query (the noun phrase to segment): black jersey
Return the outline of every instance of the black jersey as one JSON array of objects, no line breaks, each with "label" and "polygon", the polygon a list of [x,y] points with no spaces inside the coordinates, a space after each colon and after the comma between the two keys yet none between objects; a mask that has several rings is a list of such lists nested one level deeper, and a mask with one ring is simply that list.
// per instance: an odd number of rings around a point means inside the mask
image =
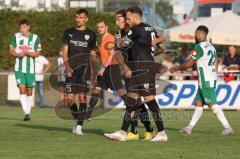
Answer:
[{"label": "black jersey", "polygon": [[[123,54],[123,56],[125,60],[127,63],[133,61],[133,59],[131,55],[131,48],[127,49],[123,49],[121,50]],[[121,37],[122,38],[124,37],[127,36],[128,33],[129,32],[124,29],[122,29],[121,31],[120,29]]]},{"label": "black jersey", "polygon": [[87,28],[84,30],[78,30],[74,27],[68,29],[67,29],[66,29],[63,36],[63,43],[68,45],[68,61],[70,66],[75,69],[79,67],[80,65],[85,64],[89,64],[89,57],[91,50],[95,50],[96,48],[96,33]]},{"label": "black jersey", "polygon": [[96,49],[96,36],[95,32],[94,32],[87,28],[88,29],[82,30],[78,30],[74,27],[68,29],[66,29],[64,33],[63,39],[63,43],[68,45],[68,54],[69,58],[73,56],[81,54],[86,54],[91,52],[89,51]]},{"label": "black jersey", "polygon": [[154,28],[149,25],[145,23],[141,23],[138,25],[134,25],[136,26],[131,27],[127,35],[127,39],[128,37],[133,43],[133,44],[130,51],[131,52],[131,56],[134,62],[135,61],[154,61],[153,55],[154,49],[154,48],[152,45],[152,39],[156,37],[157,37],[156,30],[155,32]]}]

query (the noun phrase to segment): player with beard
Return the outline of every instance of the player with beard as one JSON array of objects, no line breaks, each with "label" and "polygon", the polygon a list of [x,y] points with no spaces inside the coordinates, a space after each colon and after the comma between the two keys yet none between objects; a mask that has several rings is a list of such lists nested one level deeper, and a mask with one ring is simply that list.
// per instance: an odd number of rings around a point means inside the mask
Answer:
[{"label": "player with beard", "polygon": [[95,82],[95,86],[93,88],[91,96],[89,103],[89,107],[86,118],[89,119],[98,101],[101,89],[106,90],[110,89],[117,92],[118,94],[125,103],[127,96],[127,95],[124,87],[121,80],[121,74],[120,65],[122,65],[124,69],[124,73],[127,79],[131,76],[131,71],[128,67],[124,62],[124,60],[122,56],[122,54],[118,53],[115,52],[115,41],[114,36],[110,33],[108,32],[108,28],[107,24],[103,21],[99,21],[97,24],[97,28],[98,32],[101,36],[99,44],[99,52],[98,54],[100,58],[101,64],[101,69],[99,70],[97,78]]},{"label": "player with beard", "polygon": [[[150,140],[153,136],[153,129],[150,122],[149,117],[149,115],[146,108],[144,104],[142,103],[141,98],[139,98],[137,103],[138,105],[137,114],[137,118],[132,121],[131,124],[131,130],[127,135],[127,139],[130,140],[135,140],[139,139],[139,135],[137,132],[138,118],[140,118],[140,120],[144,126],[146,130],[146,131],[144,134],[144,140]],[[119,29],[119,33],[115,36],[117,36],[116,39],[117,41],[117,38],[122,38],[127,35],[127,34],[130,29],[129,25],[127,24],[126,17],[126,11],[125,9],[121,9],[115,13],[115,18],[116,24]],[[126,63],[130,68],[131,70],[132,63],[130,62],[133,62],[132,57],[131,59],[130,49],[125,49],[117,48],[123,55]],[[128,128],[125,120],[123,120],[122,129],[122,130],[127,131]],[[128,92],[128,86],[129,78],[126,78],[124,79],[125,83],[125,87]],[[126,111],[124,116],[126,116],[127,111]]]},{"label": "player with beard", "polygon": [[[155,30],[149,25],[142,22],[142,11],[138,6],[134,6],[127,9],[127,22],[130,27],[129,31],[125,37],[123,37],[121,44],[120,43],[121,48],[127,48],[131,47],[130,53],[131,57],[134,62],[132,67],[133,69],[133,74],[131,78],[128,83],[128,104],[132,106],[131,109],[127,109],[129,114],[136,112],[137,101],[139,97],[143,97],[151,112],[155,123],[157,127],[158,131],[157,135],[152,138],[151,141],[167,141],[168,139],[164,129],[163,122],[160,114],[160,110],[158,105],[155,99],[156,90],[155,85],[155,78],[156,72],[154,59],[153,57],[154,47],[157,43],[156,34]],[[126,133],[121,130],[111,134],[106,135],[113,140],[124,141],[126,137]]]},{"label": "player with beard", "polygon": [[176,66],[171,68],[171,72],[175,72],[181,70],[185,70],[192,67],[194,63],[196,63],[198,72],[199,80],[198,84],[199,86],[195,100],[195,110],[191,120],[188,126],[179,131],[180,133],[187,134],[191,134],[194,127],[203,114],[203,105],[206,105],[213,110],[213,112],[224,127],[224,130],[222,131],[222,135],[230,135],[234,133],[233,129],[228,122],[221,108],[217,103],[217,96],[215,91],[217,79],[217,65],[216,61],[217,55],[216,49],[214,47],[211,43],[207,41],[208,27],[201,25],[196,29],[195,33],[195,37],[196,45],[194,46],[194,50],[191,57],[188,62],[180,66]]},{"label": "player with beard", "polygon": [[[87,83],[88,80],[94,80],[89,77],[90,73],[96,74],[96,64],[97,60],[96,53],[96,35],[94,32],[87,28],[86,24],[88,20],[88,11],[84,9],[80,9],[76,11],[75,18],[75,26],[71,28],[65,30],[63,37],[63,58],[66,69],[66,82],[67,103],[71,111],[76,122],[73,129],[73,133],[80,135],[83,135],[82,128],[84,120],[86,113],[87,106],[86,101],[87,103],[86,95],[89,90]],[[79,93],[79,104],[80,102],[79,109],[75,101],[75,95]],[[92,72],[91,72],[90,66],[92,66]]]}]

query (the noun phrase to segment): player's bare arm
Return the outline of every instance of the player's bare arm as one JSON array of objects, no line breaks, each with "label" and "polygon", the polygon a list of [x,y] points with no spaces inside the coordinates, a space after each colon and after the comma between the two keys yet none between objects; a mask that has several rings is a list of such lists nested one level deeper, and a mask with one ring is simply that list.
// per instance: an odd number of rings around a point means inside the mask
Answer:
[{"label": "player's bare arm", "polygon": [[188,62],[184,64],[179,66],[175,66],[170,69],[171,74],[172,73],[180,70],[185,70],[192,67],[195,62],[197,62],[192,58],[190,58]]},{"label": "player's bare arm", "polygon": [[33,57],[38,57],[40,55],[40,51],[32,51],[34,52],[30,51],[25,51],[26,56]]},{"label": "player's bare arm", "polygon": [[98,56],[96,50],[92,50],[90,54],[90,59],[91,71],[92,73],[91,78],[92,86],[95,87],[97,80],[98,71],[97,73],[98,60]]},{"label": "player's bare arm", "polygon": [[66,70],[67,76],[71,77],[73,72],[73,69],[70,67],[68,59],[68,46],[69,45],[65,44],[63,46],[63,56],[64,64],[66,68]]}]

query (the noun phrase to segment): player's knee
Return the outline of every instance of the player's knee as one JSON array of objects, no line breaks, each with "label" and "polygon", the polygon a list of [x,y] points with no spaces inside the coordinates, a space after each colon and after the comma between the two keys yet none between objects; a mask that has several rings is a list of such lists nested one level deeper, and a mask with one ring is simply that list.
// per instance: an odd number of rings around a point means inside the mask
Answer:
[{"label": "player's knee", "polygon": [[97,87],[91,91],[93,92],[91,93],[96,94],[100,94],[101,90],[101,88],[99,87]]},{"label": "player's knee", "polygon": [[82,103],[86,103],[87,97],[86,98],[86,93],[79,93],[79,102]]},{"label": "player's knee", "polygon": [[133,98],[129,97],[127,97],[125,101],[125,105],[128,107],[137,107],[137,100]]},{"label": "player's knee", "polygon": [[140,97],[139,96],[137,93],[129,92],[127,95],[127,96],[136,100]]},{"label": "player's knee", "polygon": [[146,103],[148,106],[150,111],[153,112],[159,112],[159,110],[160,110],[158,105],[155,99],[147,102]]},{"label": "player's knee", "polygon": [[148,96],[144,97],[144,100],[147,102],[154,100],[155,100],[155,96],[153,95]]},{"label": "player's knee", "polygon": [[117,91],[118,95],[121,96],[125,95],[126,93],[124,89],[120,89],[118,90]]}]

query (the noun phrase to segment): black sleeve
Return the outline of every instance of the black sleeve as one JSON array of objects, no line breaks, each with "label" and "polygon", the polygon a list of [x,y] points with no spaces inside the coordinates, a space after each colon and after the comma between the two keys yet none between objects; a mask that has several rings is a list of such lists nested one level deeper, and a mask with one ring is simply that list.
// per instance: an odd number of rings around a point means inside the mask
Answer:
[{"label": "black sleeve", "polygon": [[126,36],[133,41],[134,40],[138,37],[138,31],[137,27],[131,27],[129,31]]},{"label": "black sleeve", "polygon": [[69,44],[69,39],[68,30],[65,30],[63,36],[62,43],[65,44]]},{"label": "black sleeve", "polygon": [[92,50],[96,50],[97,46],[96,47],[97,42],[96,37],[96,33],[93,33],[92,36],[91,40],[89,44],[89,48]]}]

